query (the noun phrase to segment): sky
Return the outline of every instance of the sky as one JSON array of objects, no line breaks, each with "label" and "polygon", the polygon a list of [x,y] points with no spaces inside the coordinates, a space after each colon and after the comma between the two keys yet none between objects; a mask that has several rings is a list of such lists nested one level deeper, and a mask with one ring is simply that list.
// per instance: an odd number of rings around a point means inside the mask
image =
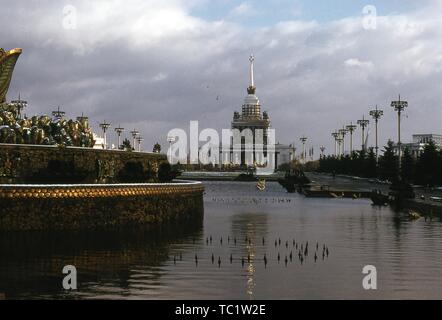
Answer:
[{"label": "sky", "polygon": [[[70,118],[85,113],[98,132],[98,123],[104,120],[131,130],[137,128],[144,137],[143,149],[150,150],[157,140],[166,148],[167,133],[175,127],[189,131],[189,121],[198,120],[200,128],[229,129],[234,111],[240,111],[248,83],[248,56],[253,53],[255,57],[255,82],[262,109],[268,112],[279,143],[293,143],[301,151],[300,136],[308,136],[308,146],[313,146],[317,156],[321,145],[326,146],[326,153],[334,153],[333,131],[360,119],[377,105],[385,112],[379,123],[379,140],[382,146],[389,139],[396,139],[396,116],[389,103],[400,95],[410,104],[403,117],[402,142],[411,141],[411,135],[417,133],[442,133],[441,121],[442,117],[442,0],[338,1],[277,0],[272,1],[200,0],[74,0],[70,1],[26,0],[8,1],[0,0],[0,46],[7,50],[17,47],[24,49],[18,61],[8,95],[10,101],[19,94],[30,103],[25,114],[48,114],[59,105]],[[374,145],[374,126],[370,123],[369,145]],[[356,130],[354,138],[355,147],[360,144],[360,130]],[[107,140],[117,140],[113,134]]]}]

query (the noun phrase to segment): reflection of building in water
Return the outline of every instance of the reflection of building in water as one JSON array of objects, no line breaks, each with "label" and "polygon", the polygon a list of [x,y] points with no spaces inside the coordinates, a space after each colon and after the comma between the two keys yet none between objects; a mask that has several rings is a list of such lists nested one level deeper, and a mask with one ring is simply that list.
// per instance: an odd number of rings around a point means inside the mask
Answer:
[{"label": "reflection of building in water", "polygon": [[[262,239],[266,237],[268,230],[267,214],[263,214],[241,213],[243,214],[238,214],[232,217],[232,234],[238,239],[247,243],[243,246],[241,246],[242,254],[245,260],[247,275],[247,281],[246,292],[249,298],[253,298],[255,284],[256,262],[262,262],[263,257],[259,255],[264,254],[258,249],[262,248]],[[248,261],[248,257],[250,257],[250,261]]]}]

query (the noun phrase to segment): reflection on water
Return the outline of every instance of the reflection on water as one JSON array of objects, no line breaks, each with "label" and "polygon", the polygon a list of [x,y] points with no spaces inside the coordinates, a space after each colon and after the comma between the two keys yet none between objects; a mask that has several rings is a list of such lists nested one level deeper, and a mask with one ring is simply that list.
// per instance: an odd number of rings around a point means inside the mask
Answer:
[{"label": "reflection on water", "polygon": [[[163,298],[172,299],[231,299],[376,298],[439,298],[442,287],[442,224],[440,219],[411,221],[403,213],[395,213],[389,208],[372,207],[367,200],[335,199],[310,199],[294,194],[288,194],[276,183],[268,183],[265,192],[257,191],[254,183],[206,182],[204,222],[134,230],[64,233],[0,233],[0,294],[5,293],[7,298],[96,298],[135,299]],[[71,264],[77,266],[79,291],[67,292],[61,288],[63,265]],[[378,273],[378,290],[369,292],[362,289],[362,267],[368,264],[376,265]]]},{"label": "reflection on water", "polygon": [[254,278],[256,270],[254,263],[258,259],[256,245],[260,238],[266,238],[267,222],[267,215],[260,213],[253,214],[251,213],[244,213],[246,214],[234,215],[231,218],[231,233],[238,238],[244,237],[244,242],[245,242],[241,256],[246,257],[247,267],[247,284],[246,291],[248,298],[253,298],[255,284],[255,280]]},{"label": "reflection on water", "polygon": [[[24,297],[28,298],[37,297],[77,298],[82,296],[111,297],[115,292],[123,296],[130,296],[131,282],[130,278],[133,269],[141,268],[140,272],[144,272],[149,283],[161,283],[161,268],[170,258],[170,244],[185,241],[191,243],[201,242],[202,234],[202,222],[197,221],[191,224],[184,224],[134,230],[102,231],[70,232],[9,232],[0,234],[0,292],[5,293],[8,298]],[[80,291],[75,294],[67,293],[61,288],[61,281],[63,277],[61,271],[64,265],[73,265],[77,268]]]}]

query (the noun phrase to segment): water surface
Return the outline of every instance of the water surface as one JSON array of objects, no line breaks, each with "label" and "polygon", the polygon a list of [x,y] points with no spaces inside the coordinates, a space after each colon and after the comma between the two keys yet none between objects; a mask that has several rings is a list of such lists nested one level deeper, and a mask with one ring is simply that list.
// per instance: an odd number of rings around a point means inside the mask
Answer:
[{"label": "water surface", "polygon": [[[46,233],[38,232],[4,233],[0,234],[0,292],[11,298],[187,299],[329,299],[440,298],[442,287],[442,224],[440,219],[410,221],[405,213],[395,212],[387,207],[373,207],[368,200],[336,199],[309,199],[297,194],[288,194],[276,183],[268,183],[265,192],[259,192],[254,183],[236,182],[205,182],[205,221],[146,229],[92,232]],[[75,293],[62,290],[62,267],[69,264],[77,267],[79,288]],[[362,286],[362,268],[366,265],[376,265],[378,276],[378,291],[365,291]],[[298,255],[302,245],[302,262]],[[305,246],[308,241],[308,252],[305,256]],[[329,249],[328,257],[324,251],[324,246]]]}]

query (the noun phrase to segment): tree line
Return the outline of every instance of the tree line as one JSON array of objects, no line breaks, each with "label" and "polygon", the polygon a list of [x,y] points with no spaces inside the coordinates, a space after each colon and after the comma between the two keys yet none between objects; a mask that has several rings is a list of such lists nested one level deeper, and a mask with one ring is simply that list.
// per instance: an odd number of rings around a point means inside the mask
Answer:
[{"label": "tree line", "polygon": [[400,178],[404,181],[414,184],[430,186],[442,185],[442,150],[438,150],[436,144],[432,141],[425,145],[424,149],[417,158],[413,157],[411,151],[407,146],[402,152],[400,171],[398,157],[394,151],[394,146],[392,141],[389,140],[377,162],[376,155],[373,148],[366,150],[356,151],[352,154],[339,157],[333,156],[325,156],[321,157],[317,171],[321,172],[350,175],[368,178],[376,178],[392,182]]}]

